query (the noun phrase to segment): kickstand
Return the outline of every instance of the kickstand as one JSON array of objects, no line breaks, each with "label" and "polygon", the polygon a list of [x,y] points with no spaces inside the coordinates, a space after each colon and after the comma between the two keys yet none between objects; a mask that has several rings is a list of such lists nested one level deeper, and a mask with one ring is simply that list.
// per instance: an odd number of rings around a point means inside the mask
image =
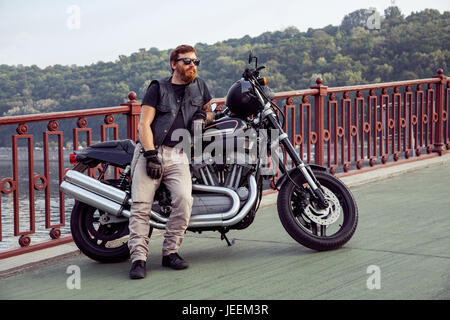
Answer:
[{"label": "kickstand", "polygon": [[234,241],[233,239],[232,242],[230,242],[225,233],[222,232],[221,235],[221,240],[226,240],[226,241],[228,245],[229,246],[233,246],[231,245],[235,242]]}]

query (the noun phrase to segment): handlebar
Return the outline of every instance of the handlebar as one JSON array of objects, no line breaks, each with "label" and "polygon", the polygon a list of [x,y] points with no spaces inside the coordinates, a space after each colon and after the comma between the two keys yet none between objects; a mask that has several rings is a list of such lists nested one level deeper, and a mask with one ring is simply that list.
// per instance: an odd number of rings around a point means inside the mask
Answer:
[{"label": "handlebar", "polygon": [[215,114],[214,120],[215,118],[215,120],[219,119],[223,117],[227,114],[228,110],[228,107],[225,107],[223,110],[216,113]]},{"label": "handlebar", "polygon": [[[246,68],[242,76],[246,81],[248,81],[253,78],[259,80],[259,74],[260,70],[264,69],[265,67],[266,66],[261,66],[256,69],[252,69]],[[260,84],[262,84],[261,82]]]},{"label": "handlebar", "polygon": [[266,67],[262,66],[255,69],[245,69],[243,76],[245,80],[250,82],[258,99],[259,99],[262,105],[264,106],[268,103],[277,109],[283,117],[283,121],[282,125],[284,128],[285,117],[284,112],[274,103],[266,95],[262,87],[266,85],[265,79],[259,77],[259,70],[260,70]]}]

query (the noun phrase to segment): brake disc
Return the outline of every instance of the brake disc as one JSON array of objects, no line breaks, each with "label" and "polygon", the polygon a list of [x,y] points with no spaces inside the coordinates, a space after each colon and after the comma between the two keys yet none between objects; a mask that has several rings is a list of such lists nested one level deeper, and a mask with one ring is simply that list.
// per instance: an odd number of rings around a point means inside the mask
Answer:
[{"label": "brake disc", "polygon": [[341,206],[339,201],[332,191],[327,188],[322,186],[324,193],[325,198],[327,199],[329,204],[327,208],[323,209],[319,209],[311,203],[306,206],[304,212],[309,219],[317,224],[327,226],[337,221],[340,215],[341,211]]}]

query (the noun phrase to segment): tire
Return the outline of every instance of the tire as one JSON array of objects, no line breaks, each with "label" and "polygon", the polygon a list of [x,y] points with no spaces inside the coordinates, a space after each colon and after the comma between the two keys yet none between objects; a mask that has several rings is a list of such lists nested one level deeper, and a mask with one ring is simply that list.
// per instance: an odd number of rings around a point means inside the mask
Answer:
[{"label": "tire", "polygon": [[[128,226],[128,221],[121,223],[117,223],[101,226],[94,216],[104,214],[96,208],[76,200],[72,211],[70,225],[73,240],[79,249],[87,256],[94,260],[104,263],[120,262],[128,259],[130,254],[127,241],[115,247],[106,245],[116,242],[120,242],[120,238],[124,237],[129,233]],[[95,226],[97,223],[97,231]]]},{"label": "tire", "polygon": [[[290,176],[302,190],[298,190],[292,181],[288,179],[282,186],[277,198],[277,206],[279,217],[284,228],[293,239],[304,246],[317,251],[324,251],[337,249],[349,241],[353,235],[356,229],[358,221],[358,209],[356,203],[352,194],[342,181],[330,174],[322,171],[314,171],[314,174],[324,190],[326,198],[329,200],[330,205],[326,212],[330,212],[325,220],[319,220],[323,218],[314,217],[311,213],[314,209],[318,210],[314,202],[308,199],[309,192],[306,186],[304,177],[298,172],[296,172]],[[336,232],[330,234],[330,230]]]},{"label": "tire", "polygon": [[[71,214],[70,227],[73,240],[79,249],[88,257],[99,262],[108,263],[120,262],[128,259],[130,255],[128,247],[127,241],[120,245],[114,247],[110,244],[119,241],[117,240],[124,237],[129,234],[128,225],[128,221],[118,224],[104,225],[110,228],[103,236],[97,231],[100,226],[99,222],[95,221],[97,217],[105,213],[96,208],[76,200]],[[90,167],[80,162],[72,169],[82,173]],[[114,182],[106,181],[109,184],[114,185]],[[108,241],[98,238],[109,239]]]}]

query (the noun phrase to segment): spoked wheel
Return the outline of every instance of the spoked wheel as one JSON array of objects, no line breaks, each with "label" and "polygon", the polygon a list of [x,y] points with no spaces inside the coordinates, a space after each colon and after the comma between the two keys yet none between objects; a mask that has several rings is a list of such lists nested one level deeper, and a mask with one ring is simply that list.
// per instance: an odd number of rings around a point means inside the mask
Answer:
[{"label": "spoked wheel", "polygon": [[291,237],[301,244],[309,248],[319,251],[332,250],[340,247],[350,240],[354,233],[357,225],[358,217],[358,210],[354,199],[349,189],[337,178],[330,174],[320,171],[315,171],[314,174],[320,183],[324,192],[324,196],[328,201],[328,207],[324,209],[319,208],[310,191],[309,187],[301,174],[296,173],[290,176],[295,182],[297,186],[289,180],[285,182],[280,191],[278,197],[278,212],[282,224]]}]

